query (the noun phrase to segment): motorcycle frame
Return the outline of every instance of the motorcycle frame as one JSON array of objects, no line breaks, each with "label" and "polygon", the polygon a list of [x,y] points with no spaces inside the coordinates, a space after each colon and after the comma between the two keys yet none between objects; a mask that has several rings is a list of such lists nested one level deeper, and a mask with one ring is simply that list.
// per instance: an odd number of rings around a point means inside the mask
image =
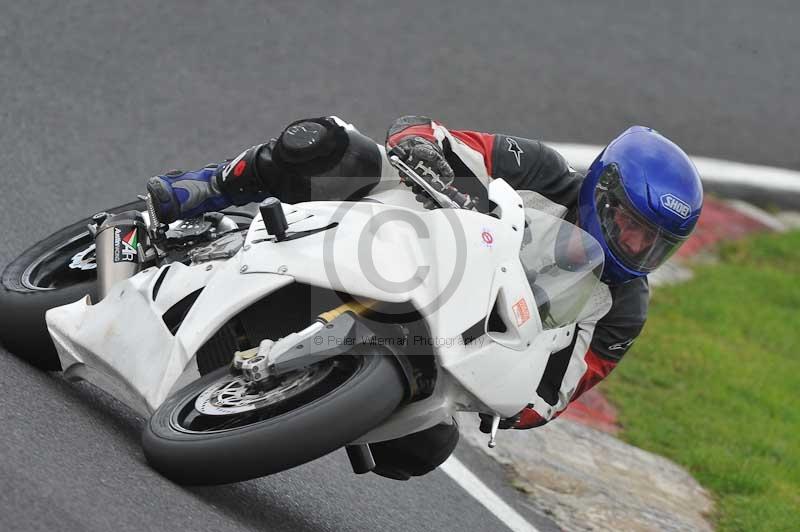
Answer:
[{"label": "motorcycle frame", "polygon": [[[199,377],[195,354],[227,321],[262,298],[296,281],[382,302],[411,303],[422,315],[436,344],[433,348],[439,376],[432,396],[400,407],[390,418],[357,441],[364,443],[388,440],[449,421],[458,410],[491,413],[506,417],[515,415],[532,399],[550,354],[570,344],[575,324],[544,331],[519,255],[525,221],[522,198],[504,181],[498,178],[489,185],[489,199],[498,205],[499,218],[471,211],[448,209],[425,211],[410,207],[373,202],[312,202],[284,207],[292,231],[311,231],[337,223],[335,228],[320,231],[298,239],[278,242],[268,238],[259,215],[252,221],[243,246],[233,258],[188,265],[177,263],[148,268],[113,286],[103,300],[94,304],[87,298],[48,311],[45,318],[67,379],[88,381],[144,415],[149,415],[171,394]],[[485,326],[494,307],[509,330],[485,335],[466,346],[461,334],[483,319]],[[161,316],[180,300],[202,289],[174,335],[169,331]],[[364,235],[371,239],[372,268],[389,281],[377,284],[359,267]],[[515,318],[512,305],[522,300],[535,312],[521,325]],[[404,281],[419,276],[419,264],[429,265],[428,274],[410,290],[396,289]],[[395,189],[372,195],[377,200],[396,200],[399,192]],[[456,274],[460,277],[453,291],[449,285]],[[416,228],[408,220],[421,220]]]}]

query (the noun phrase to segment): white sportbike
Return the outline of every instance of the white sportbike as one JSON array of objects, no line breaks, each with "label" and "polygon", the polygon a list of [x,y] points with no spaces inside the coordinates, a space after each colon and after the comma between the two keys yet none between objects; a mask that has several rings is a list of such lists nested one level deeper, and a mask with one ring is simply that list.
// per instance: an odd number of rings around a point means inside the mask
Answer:
[{"label": "white sportbike", "polygon": [[257,208],[214,213],[156,228],[142,203],[127,205],[68,227],[32,247],[4,270],[0,303],[4,317],[0,337],[6,347],[45,369],[61,369],[68,379],[89,381],[148,418],[142,446],[152,467],[179,483],[212,484],[240,481],[289,469],[345,446],[357,474],[374,468],[368,444],[401,437],[452,420],[457,410],[493,415],[491,446],[501,418],[515,417],[531,400],[551,354],[569,345],[580,320],[598,319],[603,252],[596,240],[576,226],[525,204],[521,195],[500,178],[489,184],[489,199],[497,206],[490,215],[463,209],[405,167],[404,171],[444,208],[423,210],[403,185],[380,190],[359,202],[323,201],[286,205],[271,197]]}]

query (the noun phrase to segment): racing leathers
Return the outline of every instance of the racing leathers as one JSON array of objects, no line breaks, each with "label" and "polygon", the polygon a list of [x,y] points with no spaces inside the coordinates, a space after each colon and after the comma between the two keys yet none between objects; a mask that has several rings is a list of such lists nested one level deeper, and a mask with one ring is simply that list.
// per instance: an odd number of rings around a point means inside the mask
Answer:
[{"label": "racing leathers", "polygon": [[[277,139],[249,148],[233,160],[195,172],[173,172],[150,179],[148,187],[158,219],[165,223],[229,205],[259,201],[270,195],[289,203],[325,199],[356,199],[364,196],[382,181],[398,180],[397,171],[389,164],[384,144],[376,143],[336,117],[298,120],[289,125]],[[532,191],[559,208],[562,215],[570,222],[577,223],[577,202],[583,176],[571,168],[560,154],[541,142],[508,135],[449,129],[426,117],[406,116],[395,121],[389,129],[385,145],[409,147],[419,157],[421,174],[428,170],[442,178],[442,187],[452,184],[459,192],[469,195],[480,212],[490,212],[494,207],[488,198],[487,185],[493,178],[503,178],[516,189]],[[570,345],[551,356],[531,402],[514,420],[508,420],[501,426],[525,429],[540,426],[560,415],[569,404],[606,377],[612,371],[639,334],[645,322],[650,290],[645,276],[619,285],[608,286],[611,302],[609,311],[596,322],[580,323]],[[454,448],[457,434],[436,427],[427,431],[440,443],[427,446],[440,449],[435,458],[422,465],[400,467],[398,471],[377,471],[394,479],[423,474],[439,465]],[[380,467],[382,455],[395,454],[411,447],[411,436],[372,446]]]}]

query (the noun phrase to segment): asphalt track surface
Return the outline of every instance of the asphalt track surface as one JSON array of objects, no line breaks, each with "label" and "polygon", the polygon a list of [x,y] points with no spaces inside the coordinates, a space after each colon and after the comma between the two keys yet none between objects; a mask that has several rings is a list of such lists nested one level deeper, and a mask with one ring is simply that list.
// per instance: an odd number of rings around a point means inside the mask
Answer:
[{"label": "asphalt track surface", "polygon": [[[800,36],[795,25],[800,9],[791,2],[639,2],[611,7],[594,2],[549,3],[403,0],[387,5],[370,2],[174,2],[167,6],[135,2],[2,2],[0,13],[0,264],[5,264],[33,242],[86,214],[132,200],[149,176],[169,168],[192,168],[236,154],[241,148],[275,135],[284,124],[301,117],[337,114],[379,139],[393,118],[402,114],[428,114],[449,125],[563,141],[601,144],[633,122],[654,126],[697,155],[800,169],[800,92]],[[494,530],[503,525],[441,472],[407,483],[351,475],[343,451],[274,477],[224,487],[185,489],[166,481],[147,467],[137,443],[142,420],[103,393],[36,371],[0,348],[0,528],[4,530],[336,530],[393,529]],[[504,486],[504,472],[468,449],[458,449],[460,459],[537,527],[549,529],[548,519],[536,516],[518,493]]]}]

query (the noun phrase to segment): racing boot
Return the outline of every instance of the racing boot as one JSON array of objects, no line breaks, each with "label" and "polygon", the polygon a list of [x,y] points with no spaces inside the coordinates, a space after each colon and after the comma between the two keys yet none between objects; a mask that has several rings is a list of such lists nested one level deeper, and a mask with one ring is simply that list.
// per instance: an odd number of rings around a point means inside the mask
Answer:
[{"label": "racing boot", "polygon": [[210,211],[216,211],[226,208],[232,203],[218,187],[218,177],[221,165],[210,165],[202,169],[188,172],[178,170],[174,170],[162,175],[151,177],[147,184],[147,192],[151,198],[156,216],[160,223],[167,224],[179,219],[191,218]]}]

